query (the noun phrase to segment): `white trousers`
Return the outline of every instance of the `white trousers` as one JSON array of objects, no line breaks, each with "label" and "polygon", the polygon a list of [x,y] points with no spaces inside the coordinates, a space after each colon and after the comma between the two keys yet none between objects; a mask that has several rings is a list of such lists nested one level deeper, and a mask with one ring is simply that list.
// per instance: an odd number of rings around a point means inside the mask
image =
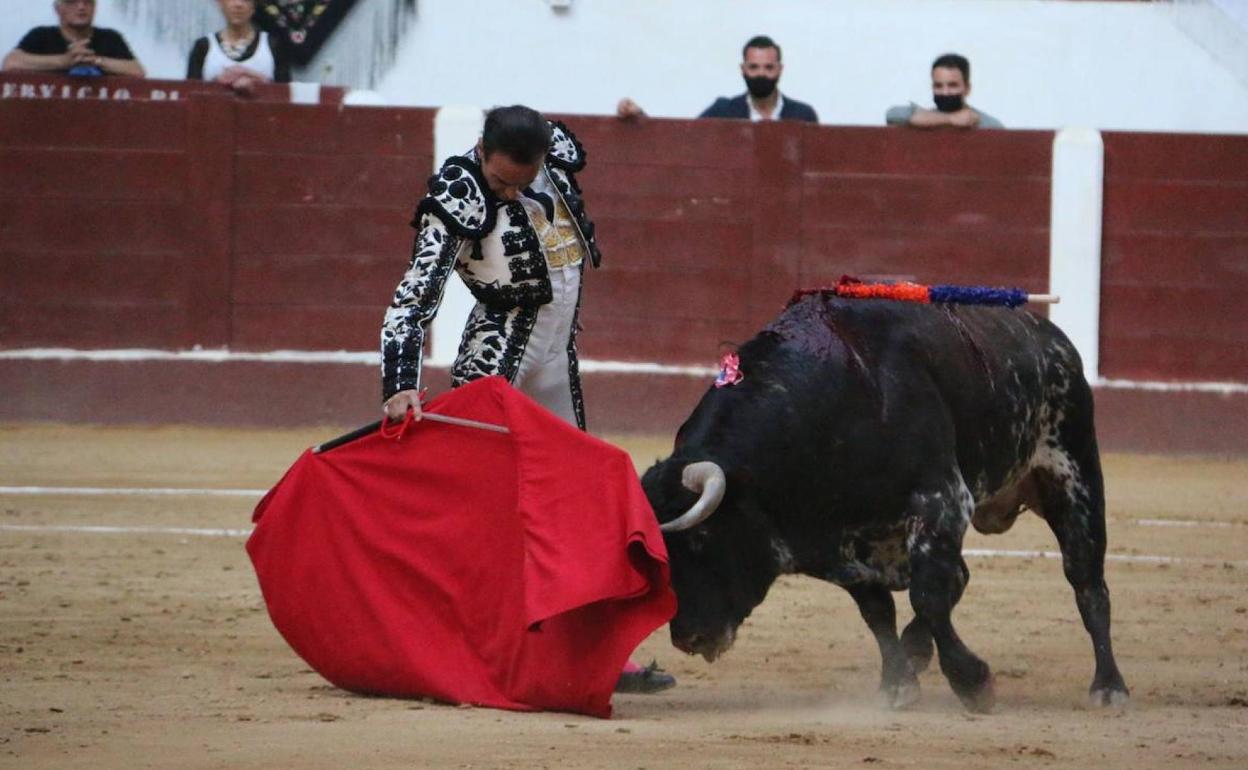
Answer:
[{"label": "white trousers", "polygon": [[552,300],[539,308],[536,320],[512,384],[544,407],[575,426],[576,418],[572,400],[567,348],[572,335],[580,284],[580,264],[558,268],[549,268],[549,273],[552,289]]}]

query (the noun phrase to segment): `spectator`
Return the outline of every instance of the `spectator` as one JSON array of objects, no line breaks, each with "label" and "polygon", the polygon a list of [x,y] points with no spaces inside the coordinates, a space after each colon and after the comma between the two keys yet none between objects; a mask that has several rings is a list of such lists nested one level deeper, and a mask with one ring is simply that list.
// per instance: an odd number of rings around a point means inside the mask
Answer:
[{"label": "spectator", "polygon": [[59,26],[42,26],[31,29],[4,59],[0,69],[52,72],[63,72],[74,75],[97,75],[108,74],[135,77],[145,77],[144,68],[136,59],[123,37],[115,30],[94,27],[95,0],[53,0],[53,7],[59,19]]},{"label": "spectator", "polygon": [[[795,120],[816,123],[818,119],[815,111],[810,105],[784,96],[777,87],[783,70],[780,47],[768,36],[758,35],[747,41],[742,52],[741,72],[748,91],[734,98],[721,97],[699,115],[700,118],[737,118],[755,121],[768,120]],[[625,97],[617,106],[617,116],[628,119],[645,115],[644,110],[631,99]]]},{"label": "spectator", "polygon": [[280,45],[265,32],[257,29],[252,20],[255,13],[255,0],[217,0],[226,23],[225,27],[214,34],[200,38],[193,47],[188,60],[187,79],[219,82],[242,94],[250,94],[257,83],[272,82],[290,82],[290,66]]},{"label": "spectator", "polygon": [[970,66],[968,59],[958,54],[949,53],[940,56],[933,62],[931,70],[932,88],[935,110],[923,108],[913,103],[889,108],[886,114],[886,124],[891,125],[907,125],[919,128],[953,127],[958,128],[1005,128],[999,120],[970,106],[966,101],[971,91]]}]

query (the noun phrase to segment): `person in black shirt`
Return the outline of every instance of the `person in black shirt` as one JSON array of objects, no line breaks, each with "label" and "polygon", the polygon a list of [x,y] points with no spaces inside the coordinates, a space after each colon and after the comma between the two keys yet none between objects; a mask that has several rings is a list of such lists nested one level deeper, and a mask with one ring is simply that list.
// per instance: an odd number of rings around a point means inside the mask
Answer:
[{"label": "person in black shirt", "polygon": [[35,27],[24,36],[16,48],[5,57],[0,69],[54,72],[89,75],[110,74],[134,77],[145,77],[144,68],[136,59],[122,36],[114,30],[93,27],[95,0],[54,0],[53,6],[59,19],[59,26]]},{"label": "person in black shirt", "polygon": [[[777,87],[783,68],[780,46],[766,35],[757,35],[748,40],[742,50],[741,73],[748,91],[736,97],[720,97],[700,114],[698,118],[734,118],[755,121],[788,120],[818,123],[817,115],[812,106],[782,94]],[[617,104],[617,117],[628,120],[646,116],[644,110],[630,98],[625,97]]]},{"label": "person in black shirt", "polygon": [[790,120],[818,123],[816,111],[808,104],[782,94],[777,86],[783,70],[780,47],[768,36],[760,35],[749,39],[742,50],[741,72],[748,91],[736,97],[720,97],[710,106],[700,114],[698,118],[735,118],[756,121],[779,120]]}]

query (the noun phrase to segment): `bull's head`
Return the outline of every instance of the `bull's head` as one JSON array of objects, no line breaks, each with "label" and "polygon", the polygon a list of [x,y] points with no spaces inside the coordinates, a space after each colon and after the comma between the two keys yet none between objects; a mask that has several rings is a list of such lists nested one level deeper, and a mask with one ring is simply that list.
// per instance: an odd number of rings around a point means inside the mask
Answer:
[{"label": "bull's head", "polygon": [[661,524],[669,554],[673,586],[678,600],[678,610],[670,625],[673,644],[681,650],[712,661],[732,646],[738,627],[763,598],[778,573],[769,532],[749,499],[748,484],[734,488],[723,468],[711,461],[690,461],[673,457],[652,466],[643,477],[642,484]]}]

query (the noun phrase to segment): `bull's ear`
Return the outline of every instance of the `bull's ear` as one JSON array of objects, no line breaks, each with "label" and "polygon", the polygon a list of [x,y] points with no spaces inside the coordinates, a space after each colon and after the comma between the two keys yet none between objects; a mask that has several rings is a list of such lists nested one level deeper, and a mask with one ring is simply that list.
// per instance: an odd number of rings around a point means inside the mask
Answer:
[{"label": "bull's ear", "polygon": [[709,528],[705,527],[696,527],[684,532],[685,540],[688,548],[691,553],[700,553],[706,546],[711,537]]},{"label": "bull's ear", "polygon": [[754,482],[754,474],[749,468],[743,467],[734,467],[728,469],[726,473],[727,484],[730,491],[736,488],[741,488],[748,487]]},{"label": "bull's ear", "polygon": [[655,509],[683,503],[686,495],[693,495],[681,485],[681,475],[683,464],[674,462],[669,458],[665,460],[657,460],[641,477],[642,486]]},{"label": "bull's ear", "polygon": [[641,475],[641,484],[648,494],[659,491],[662,485],[662,474],[664,465],[664,461],[658,459]]}]

